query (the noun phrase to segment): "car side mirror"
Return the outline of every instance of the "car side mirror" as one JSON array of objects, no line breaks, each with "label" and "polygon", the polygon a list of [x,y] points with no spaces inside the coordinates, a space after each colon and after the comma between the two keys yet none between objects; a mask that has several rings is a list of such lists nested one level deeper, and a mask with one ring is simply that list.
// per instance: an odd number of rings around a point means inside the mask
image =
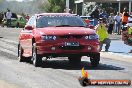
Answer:
[{"label": "car side mirror", "polygon": [[27,30],[33,30],[33,27],[29,25],[26,25],[25,28]]}]

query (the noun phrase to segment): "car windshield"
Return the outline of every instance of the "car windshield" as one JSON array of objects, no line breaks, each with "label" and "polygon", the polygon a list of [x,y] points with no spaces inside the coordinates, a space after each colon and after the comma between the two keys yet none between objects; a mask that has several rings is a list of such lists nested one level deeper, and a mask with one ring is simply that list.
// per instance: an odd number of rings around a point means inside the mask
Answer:
[{"label": "car windshield", "polygon": [[80,17],[76,16],[42,16],[39,18],[38,19],[36,24],[37,28],[50,27],[65,27],[63,26],[70,27],[86,27],[86,25],[82,20]]}]

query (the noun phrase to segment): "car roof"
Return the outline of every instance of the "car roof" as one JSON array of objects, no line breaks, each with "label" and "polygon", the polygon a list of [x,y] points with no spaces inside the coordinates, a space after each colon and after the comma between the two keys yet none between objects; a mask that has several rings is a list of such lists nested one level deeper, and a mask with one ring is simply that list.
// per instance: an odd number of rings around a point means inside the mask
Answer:
[{"label": "car roof", "polygon": [[79,16],[82,17],[92,17],[90,16]]},{"label": "car roof", "polygon": [[18,15],[16,16],[19,18],[24,16]]},{"label": "car roof", "polygon": [[72,14],[68,13],[41,13],[39,14],[35,14],[35,16],[50,16],[55,15],[56,16],[58,15],[61,16],[59,15],[64,16],[68,16],[66,15],[72,16]]}]

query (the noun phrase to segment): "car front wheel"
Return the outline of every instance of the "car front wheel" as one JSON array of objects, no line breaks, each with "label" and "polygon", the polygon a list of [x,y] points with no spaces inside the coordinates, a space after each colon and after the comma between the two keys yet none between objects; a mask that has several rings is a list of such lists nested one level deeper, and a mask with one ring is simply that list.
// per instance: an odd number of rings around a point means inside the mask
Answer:
[{"label": "car front wheel", "polygon": [[37,50],[36,45],[34,42],[32,49],[32,56],[33,64],[36,68],[37,67],[41,66],[42,62],[42,57],[41,57],[37,54]]},{"label": "car front wheel", "polygon": [[25,61],[25,57],[21,54],[23,54],[23,50],[20,44],[18,44],[18,58],[19,62],[24,62]]},{"label": "car front wheel", "polygon": [[97,67],[99,64],[100,58],[100,54],[97,54],[90,56],[91,65],[94,67]]}]

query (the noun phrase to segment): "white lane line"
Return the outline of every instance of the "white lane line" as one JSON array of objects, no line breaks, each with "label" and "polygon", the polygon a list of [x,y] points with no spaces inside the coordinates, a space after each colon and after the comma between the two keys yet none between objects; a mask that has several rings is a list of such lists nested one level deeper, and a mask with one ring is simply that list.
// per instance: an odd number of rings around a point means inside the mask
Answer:
[{"label": "white lane line", "polygon": [[17,53],[14,52],[4,48],[0,47],[0,51],[2,51],[12,55],[17,56]]},{"label": "white lane line", "polygon": [[0,39],[1,40],[5,42],[14,43],[14,44],[18,44],[18,42],[7,39]]}]

